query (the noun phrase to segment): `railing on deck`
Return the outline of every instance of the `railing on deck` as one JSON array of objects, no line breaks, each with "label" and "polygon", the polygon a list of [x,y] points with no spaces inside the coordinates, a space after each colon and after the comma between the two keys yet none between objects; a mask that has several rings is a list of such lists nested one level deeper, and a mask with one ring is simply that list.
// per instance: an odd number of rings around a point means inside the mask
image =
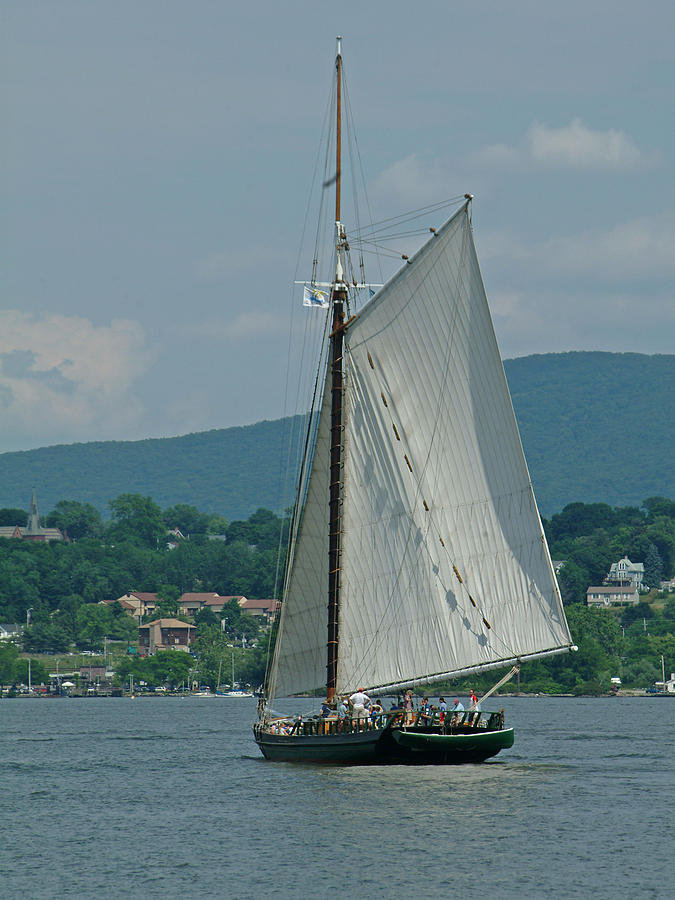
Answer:
[{"label": "railing on deck", "polygon": [[496,731],[504,728],[505,720],[504,711],[494,712],[484,712],[480,710],[469,710],[457,712],[449,711],[442,715],[437,709],[428,714],[420,711],[405,714],[402,724],[404,728],[428,729],[434,732],[439,730],[443,733],[450,734],[476,730]]},{"label": "railing on deck", "polygon": [[273,720],[261,729],[272,734],[300,736],[315,736],[351,734],[385,730],[388,726],[427,731],[431,733],[460,734],[479,730],[496,731],[504,728],[504,711],[488,713],[477,710],[469,710],[461,712],[447,712],[441,721],[441,714],[437,709],[428,714],[420,711],[407,712],[399,710],[384,712],[374,717],[348,717],[340,719],[335,717],[317,717]]}]

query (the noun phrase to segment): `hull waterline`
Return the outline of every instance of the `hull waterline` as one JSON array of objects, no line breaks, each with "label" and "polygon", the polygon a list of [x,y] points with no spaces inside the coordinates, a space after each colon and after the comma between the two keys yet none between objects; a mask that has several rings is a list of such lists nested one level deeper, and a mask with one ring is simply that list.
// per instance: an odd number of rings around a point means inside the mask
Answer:
[{"label": "hull waterline", "polygon": [[283,735],[270,733],[257,726],[254,730],[256,742],[266,759],[273,761],[351,765],[367,764],[455,765],[481,762],[514,745],[514,728],[507,728],[491,731],[477,729],[466,733],[444,734],[440,732],[396,727],[382,730],[345,734]]}]

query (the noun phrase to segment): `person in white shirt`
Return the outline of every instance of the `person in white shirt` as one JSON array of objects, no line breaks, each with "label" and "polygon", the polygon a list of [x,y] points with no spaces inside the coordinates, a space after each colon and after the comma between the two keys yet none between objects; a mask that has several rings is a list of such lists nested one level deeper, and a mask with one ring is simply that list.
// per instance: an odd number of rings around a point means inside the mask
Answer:
[{"label": "person in white shirt", "polygon": [[366,708],[370,703],[370,699],[361,686],[356,692],[352,694],[349,698],[353,708],[353,718],[367,718],[368,714]]}]

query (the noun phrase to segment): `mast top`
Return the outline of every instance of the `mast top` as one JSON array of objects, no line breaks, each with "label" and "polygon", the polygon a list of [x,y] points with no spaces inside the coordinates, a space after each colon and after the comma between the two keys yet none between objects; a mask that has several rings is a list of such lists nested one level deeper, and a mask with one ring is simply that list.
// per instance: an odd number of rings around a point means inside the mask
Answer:
[{"label": "mast top", "polygon": [[336,39],[337,48],[336,55],[341,58],[341,47],[342,37],[338,36]]}]

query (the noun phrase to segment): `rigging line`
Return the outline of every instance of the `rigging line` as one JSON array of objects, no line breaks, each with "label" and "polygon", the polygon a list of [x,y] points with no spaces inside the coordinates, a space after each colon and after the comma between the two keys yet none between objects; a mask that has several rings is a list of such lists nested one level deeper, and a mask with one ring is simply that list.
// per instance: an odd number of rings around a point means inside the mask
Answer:
[{"label": "rigging line", "polygon": [[[400,251],[388,247],[380,246],[376,244],[368,245],[364,245],[358,248],[365,253],[373,253],[379,256],[401,260],[401,255]],[[382,282],[384,282],[384,277],[381,273]]]},{"label": "rigging line", "polygon": [[[290,289],[291,309],[291,319],[288,332],[287,361],[284,383],[283,405],[284,417],[288,417],[288,407],[292,353],[292,336],[294,331],[293,327],[295,308],[294,301],[294,287]],[[301,236],[295,267],[295,276],[297,277],[300,267],[300,260],[309,218],[311,203],[311,196],[316,179],[320,156],[320,145],[315,158],[314,169],[307,200]],[[290,456],[292,452],[292,431],[290,431],[286,463],[286,476],[283,480],[280,471],[279,484],[283,494],[282,501],[287,501],[289,493],[288,484],[290,476]],[[275,594],[278,588],[278,574],[280,566],[280,548],[278,550],[275,577]],[[324,123],[321,130],[325,132],[329,114],[330,102],[324,114]],[[283,452],[279,458],[280,469],[283,464]]]},{"label": "rigging line", "polygon": [[[353,157],[349,156],[352,163],[352,178],[354,189],[356,189],[356,173],[360,174],[360,182],[366,207],[367,213],[370,223],[369,228],[373,227],[373,219],[370,198],[368,193],[364,167],[357,135],[354,125],[354,118],[352,110],[350,97],[346,83],[343,77],[343,82],[345,90],[346,104],[356,159],[358,162],[358,166],[354,166]],[[378,259],[380,281],[384,280],[381,262]],[[361,230],[360,225],[360,220],[357,220],[357,228],[355,233],[359,234]],[[363,260],[361,260],[362,276],[362,280],[365,281],[365,272],[363,269]]]},{"label": "rigging line", "polygon": [[[423,207],[401,214],[384,219],[378,222],[372,223],[368,228],[373,230],[373,233],[380,231],[385,231],[389,228],[398,226],[430,214],[441,210],[449,206],[460,204],[466,199],[458,196]],[[357,237],[362,233],[358,232]],[[365,231],[366,235],[370,232]]]},{"label": "rigging line", "polygon": [[423,235],[428,239],[431,228],[427,223],[411,225],[410,227],[404,228],[402,227],[408,223],[399,223],[396,229],[392,228],[369,231],[363,231],[353,236],[353,243],[357,245],[365,242],[390,241],[402,236],[419,235]]},{"label": "rigging line", "polygon": [[429,228],[425,227],[418,227],[418,228],[405,231],[401,231],[393,232],[389,234],[381,232],[376,234],[367,234],[355,237],[352,242],[354,245],[369,244],[375,244],[379,241],[384,242],[406,237],[419,236],[429,237]]},{"label": "rigging line", "polygon": [[325,187],[331,159],[332,143],[334,132],[334,114],[337,102],[336,85],[332,84],[329,100],[326,110],[319,146],[319,151],[324,145],[323,178],[320,193],[319,204],[312,271],[312,279],[316,282],[316,272],[319,261],[322,255],[319,248],[326,245],[326,226],[328,215],[325,211],[326,201],[326,194]]},{"label": "rigging line", "polygon": [[[346,81],[345,72],[343,66],[343,81],[344,115],[345,132],[347,140],[347,152],[351,174],[351,187],[352,201],[354,212],[354,222],[356,231],[360,231],[360,214],[358,188],[355,162],[354,158],[355,154],[355,130],[349,92]],[[349,254],[349,265],[351,266],[351,254]],[[351,235],[348,235],[349,239],[351,243]],[[352,270],[352,280],[356,280],[353,276]]]}]

